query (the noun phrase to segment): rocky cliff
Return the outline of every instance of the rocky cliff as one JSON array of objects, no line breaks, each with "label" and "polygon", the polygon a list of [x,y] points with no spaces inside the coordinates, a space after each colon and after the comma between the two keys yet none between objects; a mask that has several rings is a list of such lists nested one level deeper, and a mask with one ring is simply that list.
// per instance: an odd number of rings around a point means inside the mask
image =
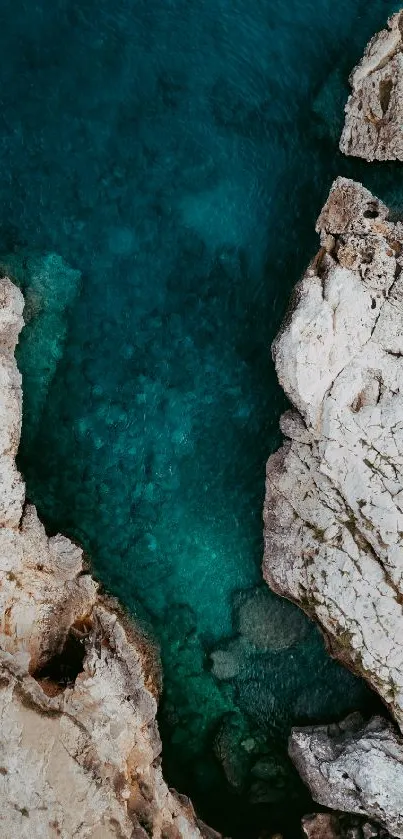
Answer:
[{"label": "rocky cliff", "polygon": [[[390,221],[387,207],[359,184],[339,177],[334,184],[317,224],[321,247],[297,287],[285,323],[272,349],[279,381],[294,407],[283,416],[280,423],[287,442],[268,461],[264,514],[265,532],[264,576],[273,590],[299,604],[322,628],[331,654],[366,679],[378,693],[401,729],[403,722],[403,223]],[[316,801],[336,809],[368,815],[378,820],[392,834],[403,838],[403,809],[402,738],[385,722],[377,720],[366,729],[363,722],[353,729],[347,725],[335,735],[333,728],[293,732],[291,752]]]},{"label": "rocky cliff", "polygon": [[62,535],[48,538],[33,506],[26,504],[24,484],[15,464],[21,429],[22,389],[13,351],[23,324],[23,296],[7,277],[0,280],[0,611],[0,835],[9,839],[72,839],[140,839],[151,836],[160,839],[219,837],[197,820],[190,803],[167,788],[162,775],[160,758],[161,744],[156,723],[158,671],[151,645],[131,626],[113,602],[101,597],[83,561],[82,550]]},{"label": "rocky cliff", "polygon": [[390,18],[387,29],[383,30],[372,38],[365,51],[363,58],[351,75],[350,80],[352,91],[346,106],[345,124],[340,143],[340,150],[346,154],[364,158],[369,161],[378,160],[403,160],[403,12],[399,12]]},{"label": "rocky cliff", "polygon": [[301,774],[312,790],[315,798],[319,803],[360,816],[364,813],[381,824],[386,825],[393,836],[403,837],[403,740],[384,719],[377,717],[366,723],[358,714],[353,714],[339,725],[294,729],[290,743],[290,754]]}]

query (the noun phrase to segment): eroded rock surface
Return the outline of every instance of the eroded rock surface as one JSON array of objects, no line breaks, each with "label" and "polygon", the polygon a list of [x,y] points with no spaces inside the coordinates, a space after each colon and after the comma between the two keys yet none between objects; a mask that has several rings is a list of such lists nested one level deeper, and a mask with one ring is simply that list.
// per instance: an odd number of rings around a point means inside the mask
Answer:
[{"label": "eroded rock surface", "polygon": [[340,178],[335,182],[317,224],[323,245],[296,289],[294,303],[272,350],[280,383],[298,411],[288,411],[280,422],[288,441],[268,461],[264,515],[265,533],[264,575],[271,588],[301,605],[323,628],[333,654],[369,681],[388,705],[399,724],[403,724],[403,324],[403,224],[388,221],[388,209],[359,184]]},{"label": "eroded rock surface", "polygon": [[0,571],[0,835],[12,839],[46,839],[52,837],[84,839],[140,839],[151,836],[160,839],[215,837],[219,836],[198,822],[189,802],[168,789],[162,776],[160,760],[161,745],[155,718],[157,707],[157,671],[149,643],[120,614],[116,604],[101,597],[91,576],[85,571],[81,549],[60,535],[48,539],[34,507],[25,504],[25,487],[14,463],[21,431],[21,379],[13,355],[23,320],[23,296],[8,278],[0,279]]},{"label": "eroded rock surface", "polygon": [[357,817],[340,814],[320,813],[305,817],[302,826],[304,835],[309,839],[390,839],[390,834],[380,826]]},{"label": "eroded rock surface", "polygon": [[[290,753],[302,777],[309,785],[316,801],[320,804],[359,815],[364,813],[381,823],[394,836],[403,838],[403,743],[388,723],[380,717],[376,717],[366,724],[358,714],[350,717],[340,725],[294,729],[290,744]],[[329,818],[329,829],[333,822]]]},{"label": "eroded rock surface", "polygon": [[[268,461],[264,514],[265,532],[264,577],[273,590],[299,604],[322,627],[331,653],[363,677],[377,690],[399,725],[403,726],[403,247],[403,223],[389,221],[387,208],[361,185],[339,177],[334,184],[317,224],[322,246],[295,291],[285,323],[272,349],[280,383],[295,407],[283,416],[280,424],[288,441]],[[344,734],[343,747],[323,729],[294,732],[291,752],[315,799],[329,807],[365,814],[380,821],[394,835],[403,837],[403,777],[402,770],[403,740],[379,720],[353,737],[351,730]],[[356,765],[356,775],[346,767],[347,754]]]},{"label": "eroded rock surface", "polygon": [[340,150],[348,155],[361,157],[369,161],[378,160],[403,160],[403,12],[399,12],[389,19],[388,28],[375,35],[366,48],[363,58],[351,75],[350,80],[352,91],[345,109],[346,114],[345,123],[340,142]]}]

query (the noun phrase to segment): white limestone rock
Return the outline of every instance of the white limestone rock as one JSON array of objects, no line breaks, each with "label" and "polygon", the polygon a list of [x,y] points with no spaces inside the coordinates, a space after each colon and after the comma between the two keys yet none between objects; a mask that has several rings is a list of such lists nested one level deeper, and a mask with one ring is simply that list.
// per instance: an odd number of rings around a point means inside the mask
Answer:
[{"label": "white limestone rock", "polygon": [[351,75],[350,80],[352,91],[345,109],[345,123],[340,142],[340,150],[347,155],[358,156],[370,161],[377,160],[403,160],[403,12],[398,12],[389,19],[388,28],[375,35],[366,48],[363,58]]},{"label": "white limestone rock", "polygon": [[[297,603],[322,627],[330,652],[366,680],[378,692],[403,731],[403,223],[389,221],[387,208],[359,184],[340,178],[335,181],[317,223],[322,246],[298,285],[283,326],[272,348],[279,381],[295,407],[282,417],[281,428],[288,440],[268,461],[264,513],[265,533],[264,576],[273,590]],[[293,730],[289,752],[317,802],[328,807],[376,820],[392,835],[403,838],[403,738],[379,717],[367,724],[355,717],[338,726]],[[305,824],[307,836],[331,835],[339,829],[337,820],[318,818]],[[364,823],[353,832],[354,837],[384,835]]]},{"label": "white limestone rock", "polygon": [[277,373],[284,390],[299,412],[288,413],[281,425],[290,438],[268,461],[264,514],[265,532],[264,576],[272,589],[297,603],[323,628],[331,653],[364,678],[377,690],[402,728],[403,722],[403,358],[400,353],[403,329],[403,224],[389,222],[387,208],[360,185],[340,177],[334,184],[317,224],[322,246],[297,287],[293,303],[273,349]]},{"label": "white limestone rock", "polygon": [[314,799],[321,805],[359,815],[366,814],[378,822],[395,837],[403,837],[403,743],[388,723],[380,717],[374,717],[369,723],[365,723],[358,713],[348,718],[340,725],[294,729],[290,743],[290,754],[303,779],[309,785]]},{"label": "white limestone rock", "polygon": [[116,603],[101,597],[91,576],[84,570],[82,550],[61,535],[48,539],[34,507],[25,505],[25,486],[14,464],[21,431],[21,380],[14,358],[14,349],[22,325],[23,297],[8,278],[1,278],[0,285],[0,835],[9,839],[138,839],[220,838],[197,820],[190,802],[167,788],[162,775],[160,757],[161,745],[156,722],[158,671],[150,644],[123,616]]}]

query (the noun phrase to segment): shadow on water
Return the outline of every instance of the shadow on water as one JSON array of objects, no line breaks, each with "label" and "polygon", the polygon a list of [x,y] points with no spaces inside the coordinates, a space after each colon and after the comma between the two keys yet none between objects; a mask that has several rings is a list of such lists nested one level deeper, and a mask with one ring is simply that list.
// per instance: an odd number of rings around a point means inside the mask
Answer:
[{"label": "shadow on water", "polygon": [[[336,719],[354,709],[369,713],[379,705],[369,690],[326,656],[320,634],[295,608],[272,595],[261,583],[261,521],[265,460],[279,443],[278,418],[286,403],[274,376],[268,349],[283,316],[291,290],[318,245],[313,225],[335,175],[342,174],[361,179],[399,209],[403,202],[400,167],[372,167],[342,158],[337,151],[348,72],[395,4],[380,0],[313,1],[243,0],[210,2],[146,0],[84,0],[73,10],[68,0],[28,7],[0,0],[4,16],[0,161],[2,165],[0,234],[3,263],[17,276],[27,296],[30,319],[20,344],[19,361],[24,377],[25,424],[19,461],[29,491],[50,531],[62,530],[83,543],[101,580],[154,633],[161,647],[165,686],[159,716],[167,781],[192,797],[202,818],[236,839],[278,829],[289,839],[297,835],[300,815],[314,806],[286,757],[287,738],[292,724]],[[74,271],[54,258],[42,261],[45,253],[57,252]]]}]

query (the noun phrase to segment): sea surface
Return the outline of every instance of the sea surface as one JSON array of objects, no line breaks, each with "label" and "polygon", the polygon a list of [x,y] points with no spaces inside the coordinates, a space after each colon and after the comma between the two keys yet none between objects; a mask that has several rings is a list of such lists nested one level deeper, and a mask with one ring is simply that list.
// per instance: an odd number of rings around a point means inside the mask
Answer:
[{"label": "sea surface", "polygon": [[235,839],[251,839],[280,830],[286,839],[297,837],[299,816],[314,806],[287,759],[287,737],[293,724],[337,719],[354,708],[368,714],[377,702],[364,685],[328,658],[318,631],[296,608],[269,593],[260,576],[265,459],[281,443],[277,420],[286,403],[275,378],[269,348],[285,310],[290,291],[318,246],[313,224],[336,174],[358,178],[400,210],[403,206],[402,168],[398,165],[375,166],[345,159],[337,152],[350,73],[368,39],[398,6],[388,0],[63,0],[0,0],[0,258],[27,294],[27,323],[17,355],[24,379],[24,429],[19,465],[49,532],[61,530],[83,544],[98,577],[144,625],[160,646],[165,681],[159,718],[167,782],[191,796],[201,817]]}]

